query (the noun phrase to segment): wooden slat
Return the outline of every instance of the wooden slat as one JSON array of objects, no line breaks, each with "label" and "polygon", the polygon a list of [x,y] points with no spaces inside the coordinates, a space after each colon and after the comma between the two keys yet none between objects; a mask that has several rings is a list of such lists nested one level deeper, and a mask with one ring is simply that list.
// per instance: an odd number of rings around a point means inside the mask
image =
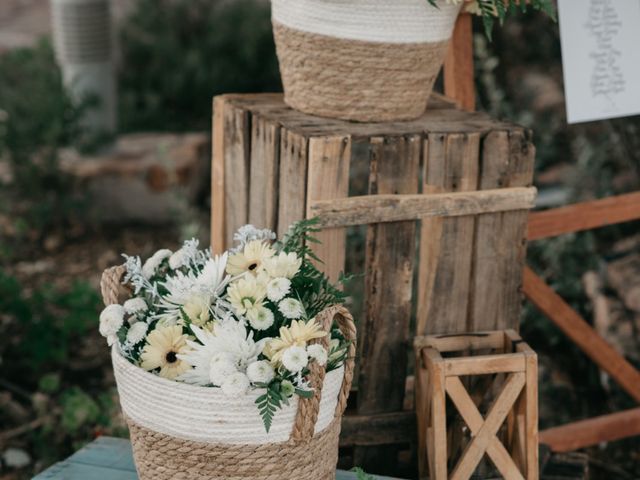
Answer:
[{"label": "wooden slat", "polygon": [[525,355],[519,354],[509,354],[485,355],[447,359],[444,360],[444,370],[446,376],[475,375],[514,372],[525,372]]},{"label": "wooden slat", "polygon": [[529,347],[523,348],[520,342],[519,346],[526,358],[526,372],[525,370],[526,383],[524,388],[525,416],[525,445],[526,467],[526,478],[533,479],[538,478],[539,474],[539,457],[538,434],[538,373],[537,356]]},{"label": "wooden slat", "polygon": [[[349,178],[349,169],[351,153],[351,138],[344,136],[312,138],[309,141],[309,159],[307,183],[307,206],[319,200],[342,198],[348,196]],[[324,229],[315,235],[321,244],[313,246],[314,253],[324,262],[318,267],[326,273],[333,282],[337,281],[339,275],[344,269],[346,233],[344,228]],[[306,218],[310,218],[314,215],[307,207]]]},{"label": "wooden slat", "polygon": [[461,13],[458,17],[453,34],[444,63],[444,92],[447,97],[454,99],[462,109],[472,111],[475,109],[475,93],[473,51],[473,39],[472,18],[470,14],[466,13]]},{"label": "wooden slat", "polygon": [[[474,217],[469,217],[424,219],[421,223],[417,323],[417,334],[462,333],[467,331],[468,308],[474,235]],[[430,134],[424,149],[423,193],[464,192],[477,190],[480,138],[478,134]]]},{"label": "wooden slat", "polygon": [[310,211],[321,218],[321,226],[328,227],[348,226],[419,219],[429,217],[454,217],[534,208],[536,193],[536,188],[511,188],[469,192],[403,195],[389,194],[359,196],[341,200],[329,200],[313,202],[309,207]]},{"label": "wooden slat", "polygon": [[[459,377],[448,377],[446,380],[446,389],[448,394],[471,431],[472,436],[476,436],[484,422],[484,421],[475,404],[464,387]],[[495,435],[491,439],[486,451],[487,453],[503,476],[510,479],[523,479],[522,473],[520,472],[506,449]],[[538,478],[536,477],[526,477],[529,478]]]},{"label": "wooden slat", "polygon": [[[360,362],[358,400],[358,413],[369,414],[401,410],[403,405],[407,364],[407,348],[412,306],[412,288],[415,251],[416,221],[374,224],[368,227],[365,258],[365,314],[359,330]],[[418,192],[418,176],[421,148],[421,136],[375,138],[370,139],[370,167],[369,192],[374,195],[391,193],[412,194]],[[365,452],[361,450],[355,452],[356,463],[376,471],[388,471],[393,468],[394,450],[378,451],[371,449]]]},{"label": "wooden slat", "polygon": [[230,101],[223,110],[224,134],[223,150],[224,164],[224,188],[225,240],[224,250],[233,245],[233,235],[238,228],[246,224],[248,220],[248,213],[250,182],[249,176],[250,144],[250,122],[249,113],[237,108]]},{"label": "wooden slat", "polygon": [[225,231],[224,194],[225,190],[224,177],[224,168],[225,164],[224,157],[224,111],[226,100],[225,96],[215,96],[213,103],[212,142],[211,197],[211,245],[212,253],[217,254],[221,254],[225,248]]},{"label": "wooden slat", "polygon": [[[430,446],[432,453],[429,458],[429,464],[430,478],[437,479],[448,479],[447,452],[446,409],[446,393],[445,376],[442,363],[438,359],[429,363],[429,375],[431,379],[431,401],[430,434],[428,439],[432,446]],[[430,357],[432,353],[431,349],[424,349],[423,354]]]},{"label": "wooden slat", "polygon": [[475,468],[486,450],[492,437],[494,437],[521,391],[525,381],[525,375],[522,373],[511,373],[505,382],[503,389],[489,409],[486,419],[463,453],[461,459],[454,469],[451,476],[451,480],[465,480],[471,477]]},{"label": "wooden slat", "polygon": [[405,444],[413,442],[416,436],[416,414],[412,411],[401,411],[396,412],[368,415],[343,415],[340,439],[340,447],[382,445],[389,444]]},{"label": "wooden slat", "polygon": [[640,219],[640,192],[626,194],[567,206],[530,214],[528,229],[528,240],[534,240],[587,230]]},{"label": "wooden slat", "polygon": [[554,452],[567,452],[597,445],[604,442],[609,442],[633,436],[640,436],[640,407],[632,409],[596,417],[560,426],[547,429],[541,432],[539,436],[540,443],[547,444]]},{"label": "wooden slat", "polygon": [[279,193],[277,229],[278,238],[282,238],[291,224],[305,217],[306,207],[306,185],[308,150],[308,140],[304,137],[283,129],[281,133],[280,152],[279,185]]},{"label": "wooden slat", "polygon": [[[525,241],[528,209],[523,209],[512,211],[479,215],[476,220],[475,242],[473,258],[472,279],[472,291],[470,301],[468,331],[495,330],[509,328],[518,329],[522,297],[521,292],[522,272],[526,251]],[[508,188],[528,188],[532,181],[535,150],[528,140],[526,132],[521,129],[510,131],[493,131],[483,140],[482,151],[482,167],[479,184],[481,189]]]},{"label": "wooden slat", "polygon": [[502,348],[504,341],[504,332],[500,331],[482,332],[463,334],[432,336],[422,336],[414,338],[414,348],[419,349],[430,347],[436,349],[440,352],[448,352],[461,351],[469,349],[474,350],[489,348],[494,349]]},{"label": "wooden slat", "polygon": [[276,218],[278,207],[278,179],[280,136],[280,129],[278,125],[256,115],[252,115],[251,123],[250,181],[248,222],[259,228],[267,228],[275,232],[276,226]]},{"label": "wooden slat", "polygon": [[527,266],[524,272],[524,292],[528,299],[550,319],[588,356],[604,371],[608,373],[630,396],[640,403],[640,372],[634,368],[631,364],[597,333],[593,328],[550,287]]}]

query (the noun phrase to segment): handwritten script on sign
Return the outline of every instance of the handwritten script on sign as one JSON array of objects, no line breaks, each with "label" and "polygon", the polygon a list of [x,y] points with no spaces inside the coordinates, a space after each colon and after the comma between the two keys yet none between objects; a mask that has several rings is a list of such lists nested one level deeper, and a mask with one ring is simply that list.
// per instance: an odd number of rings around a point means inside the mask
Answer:
[{"label": "handwritten script on sign", "polygon": [[559,0],[558,5],[568,123],[575,123],[640,114],[640,0]]}]

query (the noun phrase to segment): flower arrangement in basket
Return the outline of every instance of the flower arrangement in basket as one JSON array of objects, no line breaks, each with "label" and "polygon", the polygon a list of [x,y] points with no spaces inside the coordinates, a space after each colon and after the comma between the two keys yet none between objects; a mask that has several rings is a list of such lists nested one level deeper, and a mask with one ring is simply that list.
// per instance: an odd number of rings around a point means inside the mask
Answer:
[{"label": "flower arrangement in basket", "polygon": [[496,18],[502,23],[508,13],[517,9],[525,10],[531,8],[543,11],[554,17],[555,13],[552,0],[370,0],[271,0],[273,28],[286,102],[291,107],[314,115],[369,122],[414,119],[424,112],[435,81],[443,63],[457,17],[464,2],[466,10],[482,16],[486,31],[489,36]]},{"label": "flower arrangement in basket", "polygon": [[352,317],[341,304],[345,295],[316,268],[309,244],[313,241],[314,221],[302,221],[293,225],[281,241],[274,242],[275,234],[246,225],[235,234],[236,248],[215,257],[207,250],[199,250],[197,240],[187,241],[178,251],[160,250],[143,263],[139,257],[125,256],[126,264],[104,272],[101,285],[106,307],[100,315],[100,331],[110,345],[121,405],[130,429],[135,461],[140,478],[248,479],[335,478],[340,421],[352,381],[355,351],[355,328]]}]

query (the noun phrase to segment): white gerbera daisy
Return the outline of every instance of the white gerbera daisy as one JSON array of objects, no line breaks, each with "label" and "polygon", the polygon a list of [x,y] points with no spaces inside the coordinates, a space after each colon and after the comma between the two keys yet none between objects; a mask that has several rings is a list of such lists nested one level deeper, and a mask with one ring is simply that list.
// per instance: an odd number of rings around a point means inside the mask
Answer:
[{"label": "white gerbera daisy", "polygon": [[131,345],[135,345],[144,340],[148,329],[148,326],[146,322],[139,321],[133,324],[129,329],[127,333],[126,338],[127,342],[131,344]]},{"label": "white gerbera daisy", "polygon": [[246,276],[230,284],[227,293],[230,302],[235,312],[239,315],[243,315],[256,308],[261,307],[266,295],[266,289],[263,283],[259,281],[253,276]]},{"label": "white gerbera daisy", "polygon": [[276,256],[273,256],[264,261],[264,267],[271,278],[284,277],[290,279],[294,277],[301,267],[302,261],[294,252],[289,253],[281,252]]},{"label": "white gerbera daisy", "polygon": [[99,319],[99,331],[102,336],[106,338],[109,346],[111,346],[117,339],[117,334],[124,322],[125,311],[124,307],[118,304],[107,305],[101,313]]},{"label": "white gerbera daisy", "polygon": [[304,314],[304,309],[300,301],[293,298],[286,298],[279,302],[278,307],[280,311],[286,318],[291,319],[297,319],[301,318]]},{"label": "white gerbera daisy", "polygon": [[284,277],[280,277],[270,280],[267,284],[267,297],[273,302],[278,302],[287,295],[290,291],[291,285],[291,281]]},{"label": "white gerbera daisy", "polygon": [[148,310],[148,306],[144,298],[140,297],[135,297],[130,299],[129,299],[124,302],[123,306],[127,314],[134,314],[144,312]]},{"label": "white gerbera daisy", "polygon": [[307,366],[308,362],[308,356],[305,348],[297,346],[293,346],[286,349],[283,354],[282,359],[282,363],[285,368],[291,372],[295,373],[299,372]]},{"label": "white gerbera daisy", "polygon": [[247,376],[244,373],[238,372],[228,376],[222,384],[221,386],[222,392],[226,395],[230,397],[236,397],[240,395],[244,395],[250,387],[250,382]]},{"label": "white gerbera daisy", "polygon": [[249,379],[252,383],[261,383],[268,384],[275,376],[275,372],[273,367],[268,361],[264,360],[260,360],[252,363],[247,367],[247,375]]},{"label": "white gerbera daisy", "polygon": [[322,366],[326,365],[328,357],[327,351],[322,345],[318,344],[314,344],[307,347],[307,353],[309,357],[316,361],[318,365]]},{"label": "white gerbera daisy", "polygon": [[265,330],[269,328],[273,325],[274,321],[274,316],[273,312],[264,306],[260,306],[249,310],[247,313],[247,317],[251,326],[257,330]]},{"label": "white gerbera daisy", "polygon": [[226,269],[229,274],[235,276],[248,272],[255,275],[262,272],[264,263],[275,254],[275,251],[267,244],[259,240],[253,240],[246,244],[241,251],[229,257]]},{"label": "white gerbera daisy", "polygon": [[157,251],[148,259],[147,259],[142,267],[142,274],[146,279],[150,279],[156,272],[156,271],[164,259],[168,258],[172,255],[172,251],[167,249],[162,249]]}]

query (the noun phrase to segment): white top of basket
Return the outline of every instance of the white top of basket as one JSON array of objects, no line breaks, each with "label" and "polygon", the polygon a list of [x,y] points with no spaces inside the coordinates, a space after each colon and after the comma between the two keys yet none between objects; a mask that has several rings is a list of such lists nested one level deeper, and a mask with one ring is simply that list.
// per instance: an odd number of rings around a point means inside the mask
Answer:
[{"label": "white top of basket", "polygon": [[345,39],[389,43],[430,43],[444,41],[450,38],[461,5],[448,4],[442,0],[438,1],[439,8],[435,8],[426,0],[272,0],[272,16],[273,20],[287,27],[307,32]]},{"label": "white top of basket", "polygon": [[[195,386],[166,379],[145,371],[123,358],[114,346],[112,350],[112,359],[122,410],[131,420],[148,429],[183,439],[209,443],[256,444],[287,441],[290,436],[299,401],[295,395],[289,405],[276,412],[270,432],[266,433],[254,400],[264,392],[257,390],[248,392],[244,397],[231,398],[223,394],[219,388]],[[333,420],[344,373],[344,366],[326,374],[315,432],[323,431]]]}]

